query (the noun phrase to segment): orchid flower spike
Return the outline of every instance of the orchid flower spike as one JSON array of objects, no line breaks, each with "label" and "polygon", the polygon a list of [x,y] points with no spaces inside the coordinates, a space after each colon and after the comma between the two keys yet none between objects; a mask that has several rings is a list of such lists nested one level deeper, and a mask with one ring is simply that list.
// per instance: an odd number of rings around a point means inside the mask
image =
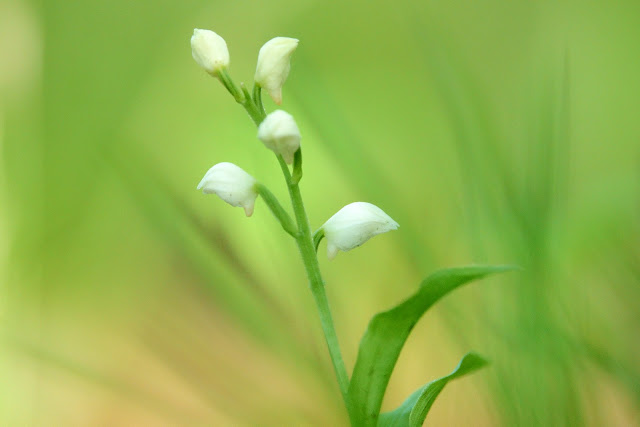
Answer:
[{"label": "orchid flower spike", "polygon": [[201,29],[195,29],[191,38],[192,56],[197,63],[210,74],[215,77],[216,73],[229,66],[229,52],[225,40],[213,31]]},{"label": "orchid flower spike", "polygon": [[277,37],[270,40],[262,46],[259,52],[256,71],[254,79],[257,84],[266,90],[276,104],[280,105],[282,101],[282,87],[288,76],[290,68],[290,58],[298,44],[298,40],[293,38],[283,37]]},{"label": "orchid flower spike", "polygon": [[287,164],[292,164],[295,152],[299,149],[301,137],[300,132],[293,117],[289,114],[282,110],[275,110],[266,117],[259,126],[257,136],[266,146],[277,154],[282,155]]},{"label": "orchid flower spike", "polygon": [[327,255],[329,259],[333,259],[337,254],[339,250],[348,251],[363,244],[372,237],[385,232],[397,229],[399,225],[383,211],[375,205],[364,202],[356,202],[345,206],[325,222],[322,228],[327,241]]},{"label": "orchid flower spike", "polygon": [[256,184],[256,180],[242,169],[232,163],[224,162],[215,165],[209,169],[199,184],[197,189],[202,189],[203,193],[208,194],[216,194],[226,202],[235,207],[243,207],[247,217],[251,216],[254,210],[255,201],[258,194],[255,188]]}]

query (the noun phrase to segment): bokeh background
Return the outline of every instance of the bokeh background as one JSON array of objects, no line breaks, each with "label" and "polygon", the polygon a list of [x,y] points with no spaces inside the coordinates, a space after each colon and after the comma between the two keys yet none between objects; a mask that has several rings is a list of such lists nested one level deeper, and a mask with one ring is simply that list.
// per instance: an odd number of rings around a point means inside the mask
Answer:
[{"label": "bokeh background", "polygon": [[360,338],[371,316],[408,296],[424,276],[439,268],[477,263],[518,264],[523,270],[468,286],[447,297],[426,315],[409,339],[391,379],[383,409],[391,409],[422,384],[449,372],[468,349],[477,351],[493,361],[490,368],[447,386],[426,420],[432,425],[484,426],[639,425],[640,416],[640,3],[636,1],[364,1],[139,1],[3,0],[0,6],[0,423],[4,425],[345,425],[346,420],[316,314],[294,243],[283,233],[260,200],[252,218],[195,188],[205,171],[216,162],[232,161],[268,185],[285,202],[287,196],[275,158],[255,137],[256,130],[240,106],[192,60],[189,42],[193,27],[214,29],[229,42],[232,77],[251,84],[259,47],[278,34],[301,39],[284,92],[283,108],[294,115],[302,131],[306,173],[301,184],[312,226],[317,227],[342,206],[358,199],[377,204],[400,223],[402,227],[328,263],[322,243],[320,257],[347,367],[352,368]]}]

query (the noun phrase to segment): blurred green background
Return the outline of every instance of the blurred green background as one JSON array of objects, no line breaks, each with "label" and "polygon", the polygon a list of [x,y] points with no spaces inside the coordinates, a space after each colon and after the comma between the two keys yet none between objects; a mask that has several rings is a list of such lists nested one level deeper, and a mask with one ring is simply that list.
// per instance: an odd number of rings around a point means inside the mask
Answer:
[{"label": "blurred green background", "polygon": [[474,349],[493,361],[491,368],[447,386],[426,421],[432,425],[475,426],[640,425],[640,409],[640,3],[636,1],[349,1],[34,1],[2,0],[0,7],[0,423],[4,425],[344,425],[346,420],[314,307],[294,243],[279,227],[260,200],[252,217],[194,189],[206,170],[222,160],[236,163],[263,182],[285,202],[286,193],[277,162],[255,137],[256,130],[240,106],[191,59],[189,40],[194,27],[213,29],[226,39],[231,53],[231,75],[251,84],[258,50],[265,41],[280,34],[301,39],[284,92],[283,108],[294,115],[303,133],[305,173],[301,186],[313,228],[346,204],[360,199],[379,205],[402,227],[328,263],[321,244],[320,258],[347,366],[352,367],[361,336],[371,315],[407,297],[423,277],[435,269],[474,263],[519,264],[524,270],[465,287],[436,306],[413,331],[391,379],[383,409],[394,408],[419,386],[450,371],[465,352]]}]

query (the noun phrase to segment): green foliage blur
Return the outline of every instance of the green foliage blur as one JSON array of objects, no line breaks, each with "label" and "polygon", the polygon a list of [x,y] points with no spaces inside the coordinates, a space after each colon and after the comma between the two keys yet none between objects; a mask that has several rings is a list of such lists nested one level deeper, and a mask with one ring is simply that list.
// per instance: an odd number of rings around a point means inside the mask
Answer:
[{"label": "green foliage blur", "polygon": [[491,367],[447,386],[427,417],[428,425],[521,426],[640,425],[640,136],[640,3],[636,1],[363,1],[139,1],[3,0],[0,4],[0,425],[345,425],[347,421],[295,244],[281,229],[259,199],[253,218],[194,188],[210,166],[221,161],[234,162],[267,185],[284,203],[287,194],[275,158],[256,138],[255,126],[219,83],[192,61],[189,40],[194,27],[214,30],[226,39],[231,53],[231,76],[251,85],[258,49],[273,36],[299,38],[281,107],[295,116],[303,135],[304,173],[301,185],[312,227],[317,227],[345,204],[356,201],[374,202],[400,223],[400,227],[328,262],[321,243],[320,258],[347,368],[351,372],[361,337],[371,316],[405,299],[432,270],[475,263],[518,264],[523,270],[460,289],[440,303],[418,324],[402,352],[383,403],[383,411],[397,407],[417,388],[448,373],[469,349],[491,360]]}]

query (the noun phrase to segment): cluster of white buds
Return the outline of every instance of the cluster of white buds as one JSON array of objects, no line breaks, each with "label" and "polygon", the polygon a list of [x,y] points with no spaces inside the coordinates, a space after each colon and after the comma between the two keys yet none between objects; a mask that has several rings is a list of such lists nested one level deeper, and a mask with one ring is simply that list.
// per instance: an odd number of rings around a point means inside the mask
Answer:
[{"label": "cluster of white buds", "polygon": [[[369,203],[357,202],[345,206],[325,222],[319,231],[327,240],[327,254],[329,259],[333,259],[339,250],[348,251],[363,244],[372,237],[398,228],[398,224],[378,207]],[[230,205],[244,208],[246,215],[251,216],[253,212],[256,198],[261,194],[276,216],[282,219],[283,225],[290,234],[295,235],[293,228],[285,218],[286,214],[281,208],[273,208],[275,202],[268,200],[274,196],[269,196],[253,177],[233,163],[218,163],[208,170],[197,188],[208,194],[216,194]],[[298,43],[297,39],[282,37],[277,37],[267,42],[260,50],[255,76],[256,87],[264,88],[278,106],[282,101],[282,87],[289,73],[290,65],[290,58]],[[258,126],[258,137],[265,146],[284,159],[287,164],[293,163],[295,154],[300,148],[300,132],[294,118],[285,111],[277,110],[268,115]],[[229,54],[225,40],[212,31],[195,29],[191,39],[192,53],[194,60],[211,75],[224,79],[224,70],[229,64]]]},{"label": "cluster of white buds", "polygon": [[[298,44],[298,39],[283,37],[276,37],[264,44],[259,52],[254,80],[259,87],[264,88],[276,104],[280,105],[282,101],[282,88],[288,76],[290,69],[290,59]],[[195,61],[205,70],[214,77],[219,77],[218,73],[229,66],[229,53],[225,40],[212,30],[195,29],[191,39],[192,55]]]}]

